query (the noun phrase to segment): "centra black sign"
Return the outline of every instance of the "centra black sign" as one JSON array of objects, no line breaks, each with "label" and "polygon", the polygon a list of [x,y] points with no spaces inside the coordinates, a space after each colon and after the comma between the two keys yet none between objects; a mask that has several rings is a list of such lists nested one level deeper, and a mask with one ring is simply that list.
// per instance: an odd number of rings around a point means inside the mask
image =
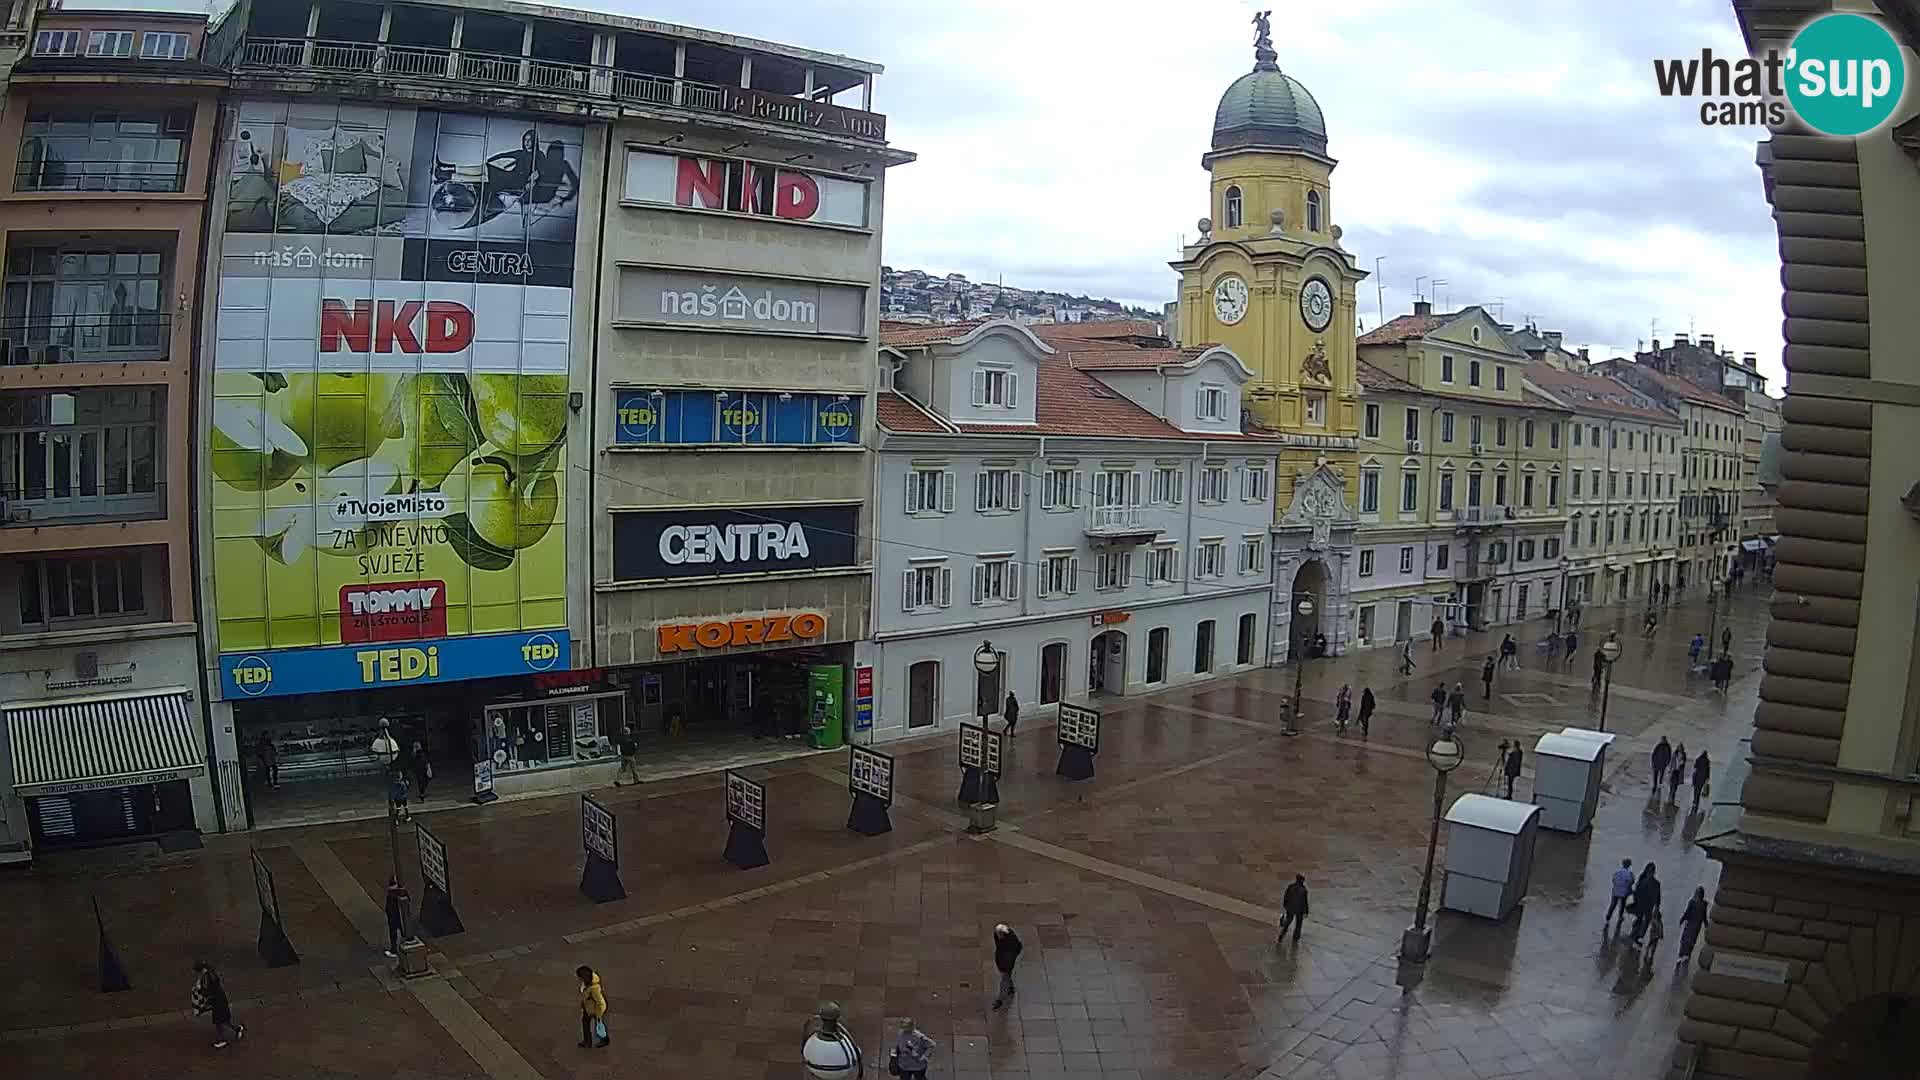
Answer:
[{"label": "centra black sign", "polygon": [[821,506],[769,506],[631,511],[616,512],[613,518],[613,575],[623,581],[738,575],[848,567],[857,564],[859,508],[856,504]]}]

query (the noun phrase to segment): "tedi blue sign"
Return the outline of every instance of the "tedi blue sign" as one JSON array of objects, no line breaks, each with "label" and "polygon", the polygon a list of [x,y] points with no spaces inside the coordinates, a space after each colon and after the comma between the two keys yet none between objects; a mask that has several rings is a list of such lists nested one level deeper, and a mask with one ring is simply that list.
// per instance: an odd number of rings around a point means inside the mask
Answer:
[{"label": "tedi blue sign", "polygon": [[227,701],[381,687],[429,684],[542,672],[570,667],[570,640],[564,631],[443,638],[427,641],[362,644],[235,654],[221,657],[222,692]]}]

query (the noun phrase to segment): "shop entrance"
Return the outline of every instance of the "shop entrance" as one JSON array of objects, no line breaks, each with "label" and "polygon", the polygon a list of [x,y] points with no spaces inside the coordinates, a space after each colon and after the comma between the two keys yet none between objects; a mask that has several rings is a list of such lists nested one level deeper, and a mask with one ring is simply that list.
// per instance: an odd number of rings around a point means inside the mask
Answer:
[{"label": "shop entrance", "polygon": [[1057,703],[1063,698],[1065,673],[1067,662],[1067,643],[1057,642],[1045,646],[1042,651],[1039,691],[1040,696],[1039,703],[1043,705]]},{"label": "shop entrance", "polygon": [[1127,636],[1124,631],[1106,630],[1094,636],[1090,644],[1088,685],[1090,693],[1124,693],[1127,656]]},{"label": "shop entrance", "polygon": [[937,724],[939,713],[939,662],[934,660],[923,660],[912,665],[909,670],[909,705],[908,726],[910,730],[929,728]]}]

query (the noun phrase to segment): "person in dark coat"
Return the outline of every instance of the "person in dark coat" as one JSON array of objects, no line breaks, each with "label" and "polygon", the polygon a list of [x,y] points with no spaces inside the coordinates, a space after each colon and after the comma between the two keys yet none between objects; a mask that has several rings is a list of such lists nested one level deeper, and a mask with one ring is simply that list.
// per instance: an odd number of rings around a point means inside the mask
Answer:
[{"label": "person in dark coat", "polygon": [[414,790],[420,800],[424,801],[433,772],[430,758],[422,741],[416,738],[412,743],[408,759],[408,770],[413,782]]},{"label": "person in dark coat", "polygon": [[1510,668],[1518,668],[1517,653],[1517,643],[1511,634],[1505,634],[1500,647],[1500,662]]},{"label": "person in dark coat", "polygon": [[1015,966],[1023,950],[1023,944],[1015,932],[1005,922],[995,926],[993,931],[994,963],[1000,977],[998,993],[991,1008],[998,1010],[1009,1004],[1017,992],[1013,977]]},{"label": "person in dark coat", "polygon": [[1630,938],[1636,945],[1641,941],[1652,919],[1656,917],[1661,901],[1661,884],[1657,878],[1654,864],[1648,862],[1635,884],[1633,895],[1633,908],[1634,922]]},{"label": "person in dark coat", "polygon": [[1656,793],[1664,778],[1664,775],[1670,763],[1673,751],[1667,738],[1663,735],[1651,752],[1651,763],[1653,771],[1652,785]]},{"label": "person in dark coat", "polygon": [[1730,656],[1724,654],[1713,662],[1711,674],[1715,689],[1724,694],[1729,688],[1733,665]]},{"label": "person in dark coat", "polygon": [[1702,750],[1692,763],[1691,785],[1692,811],[1697,812],[1702,800],[1707,794],[1711,770],[1710,760],[1706,751]]},{"label": "person in dark coat", "polygon": [[1606,664],[1605,656],[1601,650],[1597,647],[1593,654],[1592,676],[1591,680],[1592,690],[1597,693],[1601,688],[1602,679]]},{"label": "person in dark coat", "polygon": [[1699,934],[1708,920],[1708,905],[1703,887],[1697,887],[1680,918],[1681,937],[1680,935],[1678,964],[1684,966],[1690,959]]},{"label": "person in dark coat", "polygon": [[1006,696],[1002,712],[1005,722],[1004,734],[1010,737],[1014,736],[1019,714],[1019,703],[1014,693],[1010,690]]},{"label": "person in dark coat", "polygon": [[231,1039],[244,1038],[245,1027],[234,1020],[228,995],[219,974],[209,962],[203,960],[194,962],[195,980],[192,993],[192,1000],[196,1012],[210,1014],[214,1031],[213,1048],[225,1048]]},{"label": "person in dark coat", "polygon": [[260,766],[262,778],[268,788],[277,789],[279,785],[279,765],[276,746],[272,738],[263,732],[256,741],[256,751]]},{"label": "person in dark coat", "polygon": [[403,913],[407,895],[405,890],[398,880],[390,878],[385,891],[385,911],[389,940],[389,945],[385,952],[386,957],[393,958],[398,956],[401,943],[405,937],[405,930]]},{"label": "person in dark coat", "polygon": [[1430,639],[1432,643],[1432,649],[1437,652],[1441,647],[1445,634],[1444,621],[1437,616],[1432,622],[1430,628]]},{"label": "person in dark coat", "polygon": [[1566,651],[1566,660],[1569,667],[1573,664],[1576,655],[1579,638],[1577,631],[1569,629],[1565,635]]},{"label": "person in dark coat", "polygon": [[1357,718],[1363,737],[1370,733],[1370,719],[1376,708],[1375,698],[1371,688],[1367,687],[1362,690]]},{"label": "person in dark coat", "polygon": [[1437,683],[1430,697],[1434,709],[1431,724],[1438,725],[1444,717],[1448,702],[1448,695],[1443,683]]},{"label": "person in dark coat", "polygon": [[1514,798],[1514,784],[1522,772],[1523,754],[1520,744],[1516,741],[1506,756],[1504,772],[1506,780],[1506,798],[1510,799]]},{"label": "person in dark coat", "polygon": [[1282,900],[1283,915],[1276,940],[1276,946],[1284,942],[1288,928],[1292,926],[1294,943],[1299,942],[1304,922],[1309,913],[1309,893],[1303,875],[1296,874],[1294,881],[1285,890]]},{"label": "person in dark coat", "polygon": [[1491,688],[1495,677],[1496,661],[1494,656],[1489,655],[1484,662],[1481,674],[1484,691],[1483,698],[1490,701],[1491,693]]},{"label": "person in dark coat", "polygon": [[1722,653],[1730,656],[1732,639],[1732,632],[1730,627],[1722,629],[1721,638],[1721,649]]},{"label": "person in dark coat", "polygon": [[1465,703],[1463,684],[1456,683],[1453,692],[1449,695],[1448,702],[1452,722],[1456,727],[1460,723],[1464,713]]}]

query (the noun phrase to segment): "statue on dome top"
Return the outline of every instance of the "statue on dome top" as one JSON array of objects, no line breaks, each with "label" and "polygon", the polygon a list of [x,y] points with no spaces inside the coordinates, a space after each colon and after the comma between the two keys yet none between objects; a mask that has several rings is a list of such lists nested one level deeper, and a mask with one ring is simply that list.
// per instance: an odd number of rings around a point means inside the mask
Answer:
[{"label": "statue on dome top", "polygon": [[1255,70],[1278,70],[1277,60],[1279,56],[1273,47],[1270,22],[1271,10],[1255,12],[1252,22],[1256,29],[1255,53],[1256,59]]}]

